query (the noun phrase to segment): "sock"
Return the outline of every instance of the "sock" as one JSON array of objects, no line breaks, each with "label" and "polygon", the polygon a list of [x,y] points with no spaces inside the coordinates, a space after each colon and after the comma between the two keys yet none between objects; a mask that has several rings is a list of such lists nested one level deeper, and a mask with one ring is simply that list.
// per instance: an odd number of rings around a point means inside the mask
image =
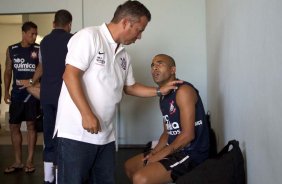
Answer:
[{"label": "sock", "polygon": [[59,168],[55,167],[55,174],[56,178],[55,176],[56,181],[55,184],[58,184],[58,169]]},{"label": "sock", "polygon": [[54,166],[52,162],[44,162],[44,181],[46,182],[50,182],[51,184],[54,180],[55,179]]}]

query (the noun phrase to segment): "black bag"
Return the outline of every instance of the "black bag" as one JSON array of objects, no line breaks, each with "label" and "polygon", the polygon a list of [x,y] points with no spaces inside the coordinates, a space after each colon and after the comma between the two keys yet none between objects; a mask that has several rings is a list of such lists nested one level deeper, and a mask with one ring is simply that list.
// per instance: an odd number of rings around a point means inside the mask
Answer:
[{"label": "black bag", "polygon": [[206,115],[206,120],[209,130],[209,158],[212,158],[216,156],[217,154],[217,146],[216,135],[214,131],[211,126],[210,115],[209,110]]},{"label": "black bag", "polygon": [[[242,153],[239,146],[239,141],[233,140],[228,142],[228,144],[213,158],[208,159],[203,163],[198,166],[190,172],[179,178],[176,182],[176,184],[245,184],[245,180],[244,159]],[[230,146],[233,148],[229,150]]]}]

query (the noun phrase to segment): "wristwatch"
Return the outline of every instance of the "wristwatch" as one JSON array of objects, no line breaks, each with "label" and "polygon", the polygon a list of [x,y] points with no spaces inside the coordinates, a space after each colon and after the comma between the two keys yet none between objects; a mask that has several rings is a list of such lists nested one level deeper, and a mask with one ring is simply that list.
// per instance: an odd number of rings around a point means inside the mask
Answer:
[{"label": "wristwatch", "polygon": [[157,86],[156,91],[157,96],[161,97],[162,95],[161,90],[160,92],[160,87],[158,87]]},{"label": "wristwatch", "polygon": [[33,85],[33,79],[29,79],[29,84],[32,85]]}]

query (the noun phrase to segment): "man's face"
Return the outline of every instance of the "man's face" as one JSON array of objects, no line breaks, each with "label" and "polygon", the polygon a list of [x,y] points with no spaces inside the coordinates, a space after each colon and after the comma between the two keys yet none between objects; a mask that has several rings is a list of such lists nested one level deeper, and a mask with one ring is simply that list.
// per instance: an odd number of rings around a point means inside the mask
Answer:
[{"label": "man's face", "polygon": [[148,21],[146,17],[144,15],[143,18],[142,16],[138,22],[133,22],[129,20],[126,23],[124,33],[122,38],[121,43],[125,45],[129,45],[133,43],[138,39],[141,39],[142,32],[144,31],[148,23]]},{"label": "man's face", "polygon": [[26,43],[32,45],[30,44],[34,44],[38,33],[37,34],[37,29],[33,28],[29,29],[29,30],[25,32],[23,31],[22,33],[23,39]]},{"label": "man's face", "polygon": [[151,66],[151,72],[154,82],[158,84],[158,85],[162,85],[171,80],[174,79],[175,72],[176,70],[175,66],[171,66],[173,65],[170,63],[168,58],[164,56],[157,56],[153,58]]}]

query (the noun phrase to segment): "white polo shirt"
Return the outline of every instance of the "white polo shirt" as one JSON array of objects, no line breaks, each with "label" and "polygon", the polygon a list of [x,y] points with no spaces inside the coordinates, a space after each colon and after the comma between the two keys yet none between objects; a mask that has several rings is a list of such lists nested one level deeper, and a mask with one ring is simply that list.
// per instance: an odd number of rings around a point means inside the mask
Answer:
[{"label": "white polo shirt", "polygon": [[132,67],[130,62],[130,58],[124,47],[120,45],[116,53],[114,52],[117,45],[113,39],[105,23],[101,25],[102,26],[85,28],[75,34],[70,40],[68,44],[68,53],[66,57],[66,63],[78,68],[84,72],[82,79],[84,91],[92,110],[97,117],[99,119],[102,131],[97,134],[92,134],[83,129],[81,115],[75,104],[73,102],[64,83],[63,83],[59,99],[55,130],[58,134],[58,137],[62,137],[79,141],[100,145],[115,141],[114,132],[114,127],[113,123],[116,106],[120,101],[122,97],[124,85],[129,86],[134,84],[135,82],[132,72]]}]

